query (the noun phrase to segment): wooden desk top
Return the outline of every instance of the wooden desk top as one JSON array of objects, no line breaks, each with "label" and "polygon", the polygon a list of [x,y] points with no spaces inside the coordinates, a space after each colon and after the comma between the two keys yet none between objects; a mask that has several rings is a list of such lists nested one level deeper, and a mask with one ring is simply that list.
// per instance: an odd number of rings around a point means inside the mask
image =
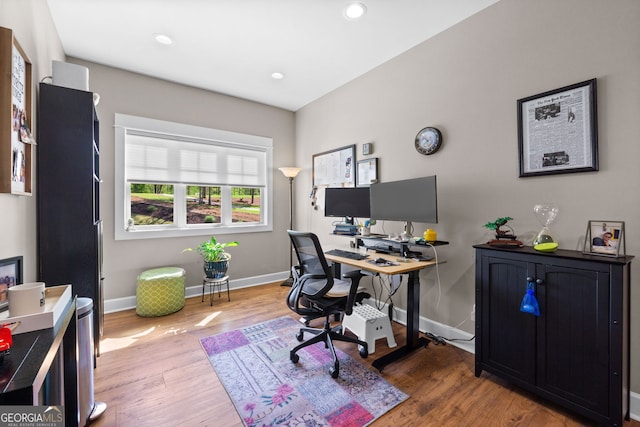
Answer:
[{"label": "wooden desk top", "polygon": [[[436,265],[435,259],[427,261],[418,261],[413,259],[409,259],[405,262],[401,261],[403,258],[397,255],[377,253],[370,253],[368,258],[361,260],[356,260],[333,255],[325,253],[325,258],[330,261],[382,274],[394,275],[407,273]],[[374,264],[372,261],[377,258],[384,258],[398,265],[387,266]]]}]

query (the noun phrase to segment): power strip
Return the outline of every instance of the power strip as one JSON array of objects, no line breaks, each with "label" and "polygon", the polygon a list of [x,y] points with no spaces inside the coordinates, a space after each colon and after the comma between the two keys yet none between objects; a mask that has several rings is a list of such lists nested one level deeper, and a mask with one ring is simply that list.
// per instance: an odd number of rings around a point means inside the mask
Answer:
[{"label": "power strip", "polygon": [[429,332],[426,332],[425,335],[437,345],[446,345],[446,342],[444,338],[439,336],[437,336]]}]

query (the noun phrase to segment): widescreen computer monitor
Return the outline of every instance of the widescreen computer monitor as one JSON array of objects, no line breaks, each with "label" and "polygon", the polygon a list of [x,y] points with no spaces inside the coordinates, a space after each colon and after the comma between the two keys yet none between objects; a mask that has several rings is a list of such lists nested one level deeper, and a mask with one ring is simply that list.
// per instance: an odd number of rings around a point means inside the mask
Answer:
[{"label": "widescreen computer monitor", "polygon": [[354,218],[370,218],[370,193],[368,187],[356,187],[354,188],[326,188],[325,193],[325,216],[330,217],[343,217],[347,223],[352,224]]},{"label": "widescreen computer monitor", "polygon": [[404,238],[411,238],[412,222],[429,223],[438,223],[437,206],[437,196],[436,175],[406,180],[370,184],[370,213],[372,219],[381,220],[400,221],[405,222],[405,229]]}]

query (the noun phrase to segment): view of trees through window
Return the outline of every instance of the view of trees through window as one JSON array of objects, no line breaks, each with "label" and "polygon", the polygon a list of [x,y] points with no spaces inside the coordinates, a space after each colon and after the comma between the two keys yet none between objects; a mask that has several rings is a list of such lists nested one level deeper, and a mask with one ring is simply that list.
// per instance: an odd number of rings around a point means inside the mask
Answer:
[{"label": "view of trees through window", "polygon": [[231,187],[232,201],[232,222],[260,222],[261,216],[261,193],[259,188],[255,188]]},{"label": "view of trees through window", "polygon": [[131,217],[134,221],[134,225],[154,225],[173,224],[174,216],[174,190],[173,185],[151,184],[131,184]]},{"label": "view of trees through window", "polygon": [[[174,185],[131,183],[131,215],[134,225],[157,225],[174,223]],[[186,224],[218,224],[222,222],[222,188],[218,186],[186,186]],[[260,222],[261,216],[261,192],[259,188],[231,187],[231,222]]]}]

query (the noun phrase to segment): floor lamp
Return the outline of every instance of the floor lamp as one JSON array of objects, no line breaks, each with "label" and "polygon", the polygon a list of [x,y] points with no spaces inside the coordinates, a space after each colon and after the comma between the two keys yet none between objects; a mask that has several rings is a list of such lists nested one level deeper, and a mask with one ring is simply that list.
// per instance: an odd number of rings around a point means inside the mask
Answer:
[{"label": "floor lamp", "polygon": [[[281,167],[279,169],[289,181],[289,229],[293,229],[293,183],[294,179],[298,174],[301,170],[301,168],[295,167]],[[289,277],[280,286],[292,286],[293,282],[293,276],[291,270],[293,266],[293,259],[292,255],[293,249],[291,241],[289,241],[290,245],[289,256],[290,260],[289,267]]]}]

